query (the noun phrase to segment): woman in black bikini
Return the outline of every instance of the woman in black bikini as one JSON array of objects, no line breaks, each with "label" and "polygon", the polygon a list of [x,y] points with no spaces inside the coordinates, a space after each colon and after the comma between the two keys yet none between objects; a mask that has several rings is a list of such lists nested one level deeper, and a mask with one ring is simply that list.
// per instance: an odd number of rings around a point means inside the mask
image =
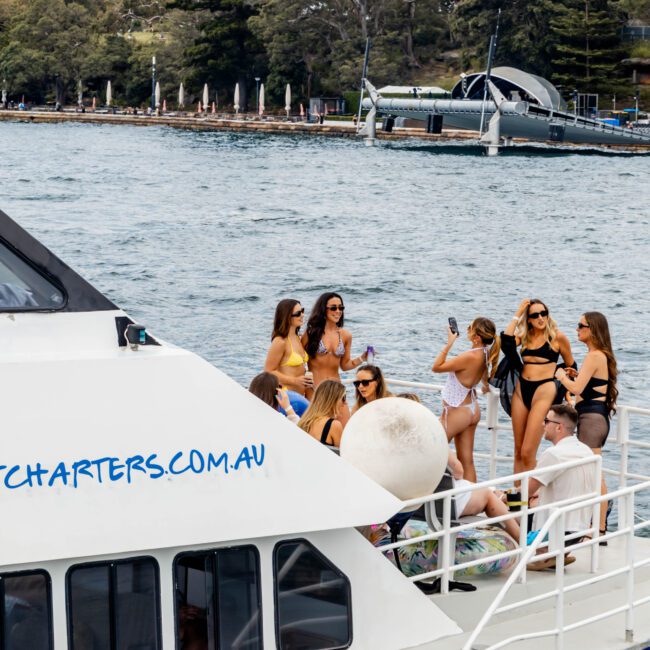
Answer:
[{"label": "woman in black bikini", "polygon": [[325,445],[331,447],[339,447],[343,431],[343,426],[339,419],[343,410],[347,410],[346,395],[345,387],[340,382],[332,380],[325,380],[317,388],[312,402],[297,425]]},{"label": "woman in black bikini", "polygon": [[[591,448],[593,452],[600,455],[609,433],[611,414],[615,412],[615,405],[618,395],[616,384],[617,378],[617,363],[613,353],[607,319],[601,312],[586,312],[580,317],[577,327],[578,340],[587,346],[588,350],[579,372],[571,368],[557,370],[555,376],[568,391],[576,396],[576,409],[579,415],[578,424],[578,439]],[[607,503],[603,501],[601,505],[600,522],[600,534],[606,533],[606,519]],[[602,487],[602,494],[607,494],[606,484],[603,476]]]},{"label": "woman in black bikini", "polygon": [[557,392],[554,377],[558,359],[561,354],[566,365],[571,366],[574,362],[569,341],[565,334],[559,331],[545,304],[538,299],[525,299],[502,335],[502,347],[521,346],[520,353],[523,360],[523,369],[512,399],[512,421],[514,436],[514,473],[534,469],[536,462],[536,455],[543,433],[543,420],[556,397]]}]

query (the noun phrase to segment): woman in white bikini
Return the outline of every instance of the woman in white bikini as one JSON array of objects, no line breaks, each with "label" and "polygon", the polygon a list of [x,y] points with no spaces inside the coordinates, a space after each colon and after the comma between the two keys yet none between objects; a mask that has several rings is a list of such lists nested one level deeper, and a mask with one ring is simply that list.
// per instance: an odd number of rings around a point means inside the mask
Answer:
[{"label": "woman in white bikini", "polygon": [[465,478],[476,483],[476,473],[473,456],[475,430],[480,418],[480,412],[476,392],[476,386],[483,382],[483,393],[488,391],[488,379],[494,375],[500,351],[500,342],[496,334],[496,327],[492,321],[483,317],[477,317],[467,329],[472,348],[448,360],[447,356],[459,335],[448,328],[448,341],[435,360],[432,369],[436,373],[448,373],[447,381],[441,394],[443,402],[443,412],[440,419],[447,433],[448,441],[454,440],[458,457],[464,469]]}]

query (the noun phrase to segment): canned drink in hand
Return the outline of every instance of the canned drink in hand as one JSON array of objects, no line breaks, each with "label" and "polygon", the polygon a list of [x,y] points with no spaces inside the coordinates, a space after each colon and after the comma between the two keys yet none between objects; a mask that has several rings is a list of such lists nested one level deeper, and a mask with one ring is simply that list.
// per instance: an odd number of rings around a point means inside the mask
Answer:
[{"label": "canned drink in hand", "polygon": [[367,353],[366,362],[369,364],[373,365],[374,361],[375,351],[373,346],[367,346],[366,355]]}]

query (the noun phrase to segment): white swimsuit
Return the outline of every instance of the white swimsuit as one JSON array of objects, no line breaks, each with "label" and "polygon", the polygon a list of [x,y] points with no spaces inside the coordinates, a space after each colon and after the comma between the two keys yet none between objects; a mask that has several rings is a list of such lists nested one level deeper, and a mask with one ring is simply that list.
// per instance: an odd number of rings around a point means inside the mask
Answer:
[{"label": "white swimsuit", "polygon": [[[447,381],[441,392],[441,396],[444,402],[443,413],[443,424],[446,430],[446,421],[449,408],[467,407],[474,416],[478,405],[475,386],[469,387],[464,386],[458,379],[454,371],[448,373]],[[485,357],[486,367],[488,360],[488,347],[482,347],[480,348],[473,348],[472,351],[476,350],[483,351]],[[469,404],[463,404],[468,395],[471,395],[471,400]]]}]

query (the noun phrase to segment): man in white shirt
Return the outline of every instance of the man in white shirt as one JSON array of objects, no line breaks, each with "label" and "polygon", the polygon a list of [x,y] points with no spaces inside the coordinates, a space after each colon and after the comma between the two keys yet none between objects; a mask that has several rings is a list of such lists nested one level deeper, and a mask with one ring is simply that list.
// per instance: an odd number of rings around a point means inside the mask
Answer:
[{"label": "man in white shirt", "polygon": [[[565,403],[551,407],[544,421],[544,438],[553,444],[540,457],[536,466],[536,470],[571,461],[593,457],[593,451],[573,435],[577,423],[578,415],[575,409]],[[596,493],[598,484],[595,464],[589,463],[575,467],[548,471],[529,478],[529,495],[536,495],[539,499],[534,505],[546,505],[550,503]],[[565,526],[566,534],[587,529],[591,526],[592,507],[588,506],[565,513]],[[540,530],[550,515],[549,509],[535,514],[532,529]],[[556,562],[552,559],[539,563],[546,565],[540,568],[553,568]],[[580,540],[570,540],[568,544],[575,543]]]}]

